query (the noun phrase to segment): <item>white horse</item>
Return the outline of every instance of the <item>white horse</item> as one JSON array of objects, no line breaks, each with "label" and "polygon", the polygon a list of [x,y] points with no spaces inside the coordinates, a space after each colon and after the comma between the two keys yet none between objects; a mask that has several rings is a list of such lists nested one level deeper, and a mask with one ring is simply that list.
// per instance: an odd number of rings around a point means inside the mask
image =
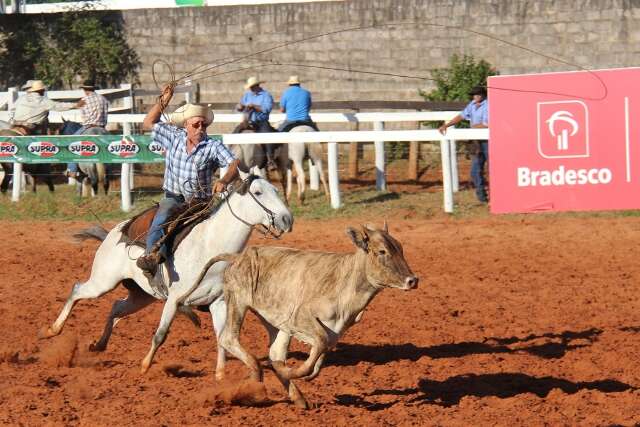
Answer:
[{"label": "white horse", "polygon": [[[226,307],[223,297],[222,273],[226,264],[217,265],[209,270],[201,285],[194,289],[193,286],[207,261],[213,256],[224,253],[238,253],[243,250],[254,227],[261,225],[279,233],[291,231],[293,223],[292,214],[279,197],[276,188],[266,180],[240,172],[243,183],[242,187],[229,195],[223,204],[208,218],[196,226],[179,245],[173,255],[158,270],[154,279],[169,289],[166,296],[155,290],[136,264],[136,259],[144,253],[143,248],[126,244],[121,232],[124,222],[120,223],[104,236],[94,231],[92,236],[104,241],[96,252],[89,281],[75,284],[57,319],[44,333],[44,337],[51,337],[59,334],[75,303],[81,299],[97,298],[116,288],[122,282],[129,291],[127,298],[115,302],[109,315],[101,338],[89,348],[94,351],[103,351],[106,347],[116,321],[140,310],[158,299],[166,300],[159,326],[152,340],[151,348],[142,363],[142,374],[147,371],[158,348],[163,342],[177,310],[187,309],[191,314],[189,306],[209,306],[216,337],[220,335],[226,320]],[[225,352],[219,346],[216,373],[216,378],[220,379],[224,376]]]},{"label": "white horse", "polygon": [[[296,176],[298,191],[297,198],[300,203],[304,202],[304,197],[306,182],[306,178],[303,164],[306,154],[310,158],[312,162],[317,169],[324,190],[325,196],[329,195],[328,189],[323,168],[323,155],[322,146],[317,143],[290,143],[288,150],[288,158],[292,161],[297,177]],[[293,128],[289,132],[315,132],[316,130],[310,126],[306,125],[301,125]]]}]

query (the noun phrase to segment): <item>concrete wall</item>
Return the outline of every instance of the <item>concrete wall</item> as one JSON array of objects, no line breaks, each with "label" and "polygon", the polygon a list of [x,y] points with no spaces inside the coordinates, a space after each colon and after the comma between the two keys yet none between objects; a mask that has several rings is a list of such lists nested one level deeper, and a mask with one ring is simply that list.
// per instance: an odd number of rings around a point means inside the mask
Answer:
[{"label": "concrete wall", "polygon": [[[526,73],[555,70],[571,70],[576,68],[477,34],[427,25],[427,23],[450,25],[483,32],[590,69],[639,65],[640,54],[640,0],[368,0],[266,5],[123,11],[122,15],[130,43],[142,58],[141,81],[144,88],[152,89],[151,65],[155,59],[163,59],[174,65],[177,76],[183,75],[198,65],[218,62],[230,57],[238,57],[313,35],[346,28],[401,21],[421,21],[424,25],[374,28],[328,36],[284,47],[241,62],[214,69],[209,73],[229,71],[271,61],[335,67],[430,77],[429,69],[445,66],[452,53],[470,53],[495,65],[501,74]],[[243,81],[250,75],[256,74],[268,83],[264,85],[278,99],[290,74],[298,74],[317,100],[420,100],[417,89],[431,86],[428,81],[287,66],[278,66],[236,71],[200,81],[204,101],[238,101],[243,91]]]}]

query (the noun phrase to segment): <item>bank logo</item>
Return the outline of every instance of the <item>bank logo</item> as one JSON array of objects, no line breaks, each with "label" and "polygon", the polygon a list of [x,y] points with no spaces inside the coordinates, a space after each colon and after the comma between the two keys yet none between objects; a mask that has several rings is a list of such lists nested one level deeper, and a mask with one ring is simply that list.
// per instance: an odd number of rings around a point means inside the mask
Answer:
[{"label": "bank logo", "polygon": [[537,104],[537,131],[538,153],[545,158],[580,158],[589,157],[589,129],[587,105],[580,101],[555,101],[553,102],[541,102]]}]

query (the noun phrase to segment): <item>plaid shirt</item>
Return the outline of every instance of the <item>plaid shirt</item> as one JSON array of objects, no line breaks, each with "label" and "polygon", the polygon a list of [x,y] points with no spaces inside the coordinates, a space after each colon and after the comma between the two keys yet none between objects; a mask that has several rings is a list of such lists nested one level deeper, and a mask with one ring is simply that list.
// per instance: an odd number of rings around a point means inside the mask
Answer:
[{"label": "plaid shirt", "polygon": [[83,119],[83,126],[94,126],[105,127],[107,123],[107,117],[109,104],[106,98],[94,92],[82,98],[85,102],[85,105],[81,108],[81,112]]},{"label": "plaid shirt", "polygon": [[156,123],[153,128],[152,135],[152,140],[162,145],[165,150],[166,162],[163,190],[176,194],[181,195],[187,200],[193,197],[206,197],[211,196],[213,173],[218,167],[227,167],[235,158],[229,149],[223,144],[221,136],[207,137],[199,143],[189,155],[186,150],[187,134],[185,130],[166,123]]}]

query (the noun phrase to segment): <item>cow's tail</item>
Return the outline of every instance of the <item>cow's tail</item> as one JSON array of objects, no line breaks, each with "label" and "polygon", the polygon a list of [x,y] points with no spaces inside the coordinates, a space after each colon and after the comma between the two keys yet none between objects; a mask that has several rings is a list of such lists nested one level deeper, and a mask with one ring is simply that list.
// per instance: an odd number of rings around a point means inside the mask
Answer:
[{"label": "cow's tail", "polygon": [[222,254],[216,256],[212,258],[206,263],[198,277],[195,281],[191,288],[185,293],[180,302],[184,301],[190,294],[198,288],[204,278],[211,267],[215,264],[219,262],[228,262],[230,266],[230,264],[234,262],[239,255],[237,254]]},{"label": "cow's tail", "polygon": [[91,227],[86,229],[85,229],[73,234],[72,237],[78,242],[90,239],[94,239],[100,241],[104,241],[108,233],[108,231],[101,226],[95,225]]}]

